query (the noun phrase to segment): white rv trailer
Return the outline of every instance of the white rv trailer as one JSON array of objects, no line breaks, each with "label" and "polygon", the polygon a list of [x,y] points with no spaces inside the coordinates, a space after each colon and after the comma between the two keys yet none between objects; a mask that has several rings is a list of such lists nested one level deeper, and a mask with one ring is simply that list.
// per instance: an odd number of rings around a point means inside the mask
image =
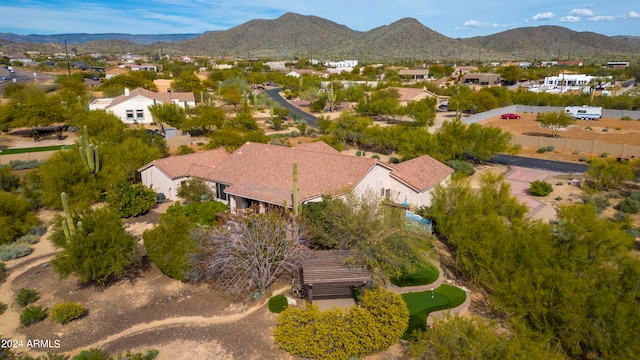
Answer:
[{"label": "white rv trailer", "polygon": [[565,113],[570,115],[574,118],[586,120],[591,120],[600,119],[602,116],[602,107],[595,107],[589,106],[583,105],[585,106],[569,106],[565,107]]}]

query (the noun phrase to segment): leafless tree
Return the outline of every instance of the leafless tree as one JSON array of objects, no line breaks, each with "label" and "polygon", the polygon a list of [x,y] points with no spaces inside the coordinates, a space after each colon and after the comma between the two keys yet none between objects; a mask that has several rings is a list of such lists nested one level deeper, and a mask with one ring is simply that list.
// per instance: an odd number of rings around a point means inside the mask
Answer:
[{"label": "leafless tree", "polygon": [[265,214],[253,215],[247,217],[237,216],[230,217],[223,226],[213,229],[205,235],[203,245],[204,253],[201,257],[201,268],[225,289],[234,294],[256,290],[264,294],[268,286],[274,282],[283,272],[296,270],[300,265],[305,247],[296,242],[303,231],[299,223],[295,223],[289,215],[272,211]]}]

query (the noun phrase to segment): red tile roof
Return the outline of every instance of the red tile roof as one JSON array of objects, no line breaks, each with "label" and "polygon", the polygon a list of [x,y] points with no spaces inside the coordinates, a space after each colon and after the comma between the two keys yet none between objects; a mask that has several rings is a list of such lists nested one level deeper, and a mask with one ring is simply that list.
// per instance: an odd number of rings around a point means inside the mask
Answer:
[{"label": "red tile roof", "polygon": [[[308,145],[292,148],[264,144],[246,143],[232,154],[204,178],[208,180],[231,185],[224,191],[228,193],[279,205],[285,201],[290,205],[292,201],[293,177],[293,162],[297,163],[298,173],[299,202],[322,195],[333,195],[350,190],[378,163],[374,159],[345,155],[330,151],[323,145]],[[318,148],[325,149],[319,152]]]},{"label": "red tile roof", "polygon": [[125,94],[120,95],[114,98],[111,102],[106,108],[108,109],[114,106],[124,102],[128,100],[137,96],[142,96],[147,98],[156,100],[162,103],[171,103],[175,100],[182,102],[187,101],[194,102],[195,100],[193,93],[189,92],[167,93],[159,93],[144,89],[145,88],[136,88],[136,89],[129,91],[129,95]]},{"label": "red tile roof", "polygon": [[389,175],[411,186],[419,192],[422,192],[431,188],[440,183],[455,171],[453,169],[427,155],[426,155],[400,163],[392,165],[395,170]]},{"label": "red tile roof", "polygon": [[221,148],[220,149],[198,152],[190,154],[169,157],[156,160],[138,169],[139,172],[152,166],[155,166],[170,178],[173,179],[189,176],[195,176],[200,177],[210,171],[231,155],[225,150]]}]

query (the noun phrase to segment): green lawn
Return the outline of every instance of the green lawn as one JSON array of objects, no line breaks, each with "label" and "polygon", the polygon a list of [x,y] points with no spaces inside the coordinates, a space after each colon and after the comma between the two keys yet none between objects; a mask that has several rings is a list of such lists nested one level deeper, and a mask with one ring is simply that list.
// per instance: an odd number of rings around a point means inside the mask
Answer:
[{"label": "green lawn", "polygon": [[11,148],[5,149],[0,151],[0,155],[9,155],[14,154],[31,153],[35,152],[54,151],[58,150],[74,145],[56,145],[52,146],[33,147],[27,148]]},{"label": "green lawn", "polygon": [[412,286],[427,285],[432,283],[436,281],[439,276],[439,272],[437,268],[433,265],[427,262],[422,268],[418,269],[415,273],[411,274],[404,275],[396,278],[390,277],[389,281],[393,284],[400,287]]},{"label": "green lawn", "polygon": [[410,318],[408,327],[402,339],[409,340],[414,330],[426,331],[426,319],[431,312],[446,309],[454,308],[465,302],[466,294],[462,289],[450,285],[444,284],[433,290],[414,293],[407,293],[401,295],[409,310],[410,314]]}]

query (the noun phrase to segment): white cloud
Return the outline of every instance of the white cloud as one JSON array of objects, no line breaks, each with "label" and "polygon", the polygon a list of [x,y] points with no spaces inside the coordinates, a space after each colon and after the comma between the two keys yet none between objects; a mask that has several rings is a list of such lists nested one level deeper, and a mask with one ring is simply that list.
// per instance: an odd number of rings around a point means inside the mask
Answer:
[{"label": "white cloud", "polygon": [[586,19],[589,21],[595,22],[608,21],[612,21],[617,17],[613,16],[596,16],[592,17]]},{"label": "white cloud", "polygon": [[533,16],[532,19],[536,21],[542,21],[551,19],[555,15],[551,12],[545,12],[543,13],[539,13]]},{"label": "white cloud", "polygon": [[570,15],[579,16],[593,16],[593,11],[589,9],[584,8],[580,8],[578,9],[572,9],[569,13]]},{"label": "white cloud", "polygon": [[640,13],[634,12],[636,11],[630,11],[627,16],[630,18],[639,19],[640,17]]},{"label": "white cloud", "polygon": [[580,17],[574,16],[565,16],[560,18],[560,22],[578,22],[580,21]]},{"label": "white cloud", "polygon": [[470,20],[465,22],[463,27],[457,27],[456,30],[461,30],[469,28],[499,28],[513,26],[512,24],[502,24],[494,23],[482,22],[474,20]]}]

